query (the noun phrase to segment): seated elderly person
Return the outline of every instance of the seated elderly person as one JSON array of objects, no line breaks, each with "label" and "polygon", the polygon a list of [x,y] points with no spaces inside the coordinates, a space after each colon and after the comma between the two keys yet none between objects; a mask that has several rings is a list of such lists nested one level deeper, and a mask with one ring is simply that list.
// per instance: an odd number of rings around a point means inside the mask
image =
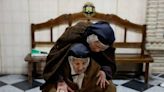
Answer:
[{"label": "seated elderly person", "polygon": [[51,84],[51,86],[45,90],[42,91],[45,92],[116,92],[115,86],[113,85],[111,81],[105,82],[108,84],[103,88],[102,88],[96,84],[99,78],[98,77],[99,71],[101,71],[101,69],[100,65],[95,62],[90,56],[90,52],[89,50],[84,44],[80,43],[77,43],[72,45],[69,51],[68,57],[65,61],[65,63],[64,63],[60,66],[58,70],[58,74],[61,76],[56,83],[55,85]]},{"label": "seated elderly person", "polygon": [[60,70],[60,68],[64,63],[65,65],[65,60],[67,59],[68,53],[72,45],[76,43],[81,43],[85,45],[90,51],[90,57],[94,59],[99,66],[100,64],[100,72],[99,70],[97,77],[98,75],[97,86],[98,84],[101,89],[105,88],[109,82],[105,80],[112,80],[112,76],[113,76],[116,70],[115,59],[115,49],[112,45],[115,39],[114,32],[110,25],[106,22],[102,21],[92,24],[87,22],[82,22],[78,23],[75,25],[67,28],[66,30],[61,37],[57,40],[55,44],[51,50],[47,58],[46,67],[45,65],[43,76],[46,82],[41,86],[41,90],[42,90],[46,89],[48,84],[53,84],[57,82],[60,78],[59,72],[58,69]]}]

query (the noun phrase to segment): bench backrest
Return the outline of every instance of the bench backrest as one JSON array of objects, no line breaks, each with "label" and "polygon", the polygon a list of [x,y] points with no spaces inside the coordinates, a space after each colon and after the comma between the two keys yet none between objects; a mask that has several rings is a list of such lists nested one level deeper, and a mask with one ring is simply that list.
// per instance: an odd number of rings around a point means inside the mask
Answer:
[{"label": "bench backrest", "polygon": [[[83,12],[79,12],[81,13],[68,14],[64,14],[54,19],[52,19],[48,21],[41,23],[35,24],[31,24],[31,48],[36,48],[34,47],[38,44],[42,45],[46,44],[54,44],[53,39],[53,28],[63,24],[68,24],[68,26],[70,26],[75,22],[79,21],[80,20],[90,21],[101,20],[106,21],[110,23],[123,28],[124,30],[124,37],[123,42],[116,42],[114,43],[114,47],[119,48],[136,48],[141,50],[140,53],[142,56],[144,53],[145,47],[146,29],[146,25],[141,25],[133,23],[127,20],[125,20],[121,18],[116,15],[112,14],[108,14],[96,13],[91,17],[88,17],[83,14]],[[41,29],[46,29],[44,28],[49,29],[50,33],[50,41],[36,41],[35,38],[35,32],[39,31]],[[128,31],[132,31],[141,34],[142,40],[139,42],[128,42],[127,39]]]}]

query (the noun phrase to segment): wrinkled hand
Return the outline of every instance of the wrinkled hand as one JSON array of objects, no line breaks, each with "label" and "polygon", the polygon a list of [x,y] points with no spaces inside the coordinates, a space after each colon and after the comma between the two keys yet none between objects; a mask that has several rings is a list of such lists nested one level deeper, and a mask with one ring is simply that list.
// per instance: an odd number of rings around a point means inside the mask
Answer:
[{"label": "wrinkled hand", "polygon": [[100,88],[105,88],[106,85],[109,85],[109,83],[106,79],[106,76],[104,71],[100,70],[97,75],[98,79],[96,85],[100,85]]},{"label": "wrinkled hand", "polygon": [[69,92],[67,91],[71,92],[74,92],[74,90],[72,90],[64,81],[62,82],[58,82],[57,87],[57,92]]}]

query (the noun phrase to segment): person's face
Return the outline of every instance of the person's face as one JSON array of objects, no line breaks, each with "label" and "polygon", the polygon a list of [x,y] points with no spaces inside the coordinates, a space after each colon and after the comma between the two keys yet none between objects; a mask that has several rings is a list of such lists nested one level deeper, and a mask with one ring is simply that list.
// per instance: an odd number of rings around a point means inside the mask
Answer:
[{"label": "person's face", "polygon": [[73,67],[76,73],[79,74],[84,73],[87,68],[87,60],[86,59],[78,58],[74,58],[72,62]]},{"label": "person's face", "polygon": [[98,52],[106,50],[107,48],[102,45],[100,41],[96,40],[98,41],[94,41],[89,43],[89,48],[90,46],[91,51],[96,52]]}]

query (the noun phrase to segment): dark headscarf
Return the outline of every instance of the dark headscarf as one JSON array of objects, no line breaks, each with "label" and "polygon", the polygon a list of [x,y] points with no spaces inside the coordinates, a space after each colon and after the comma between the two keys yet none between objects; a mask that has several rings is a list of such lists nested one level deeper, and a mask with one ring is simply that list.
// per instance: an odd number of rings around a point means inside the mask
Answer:
[{"label": "dark headscarf", "polygon": [[114,32],[112,28],[108,22],[100,21],[98,22],[93,24],[87,28],[85,32],[85,36],[89,36],[89,35],[93,34],[97,35],[99,40],[103,43],[107,45],[112,45],[115,40],[115,37]]},{"label": "dark headscarf", "polygon": [[89,56],[89,50],[84,44],[80,43],[77,43],[73,45],[70,49],[69,55],[76,56],[74,57],[81,58],[85,58]]}]

